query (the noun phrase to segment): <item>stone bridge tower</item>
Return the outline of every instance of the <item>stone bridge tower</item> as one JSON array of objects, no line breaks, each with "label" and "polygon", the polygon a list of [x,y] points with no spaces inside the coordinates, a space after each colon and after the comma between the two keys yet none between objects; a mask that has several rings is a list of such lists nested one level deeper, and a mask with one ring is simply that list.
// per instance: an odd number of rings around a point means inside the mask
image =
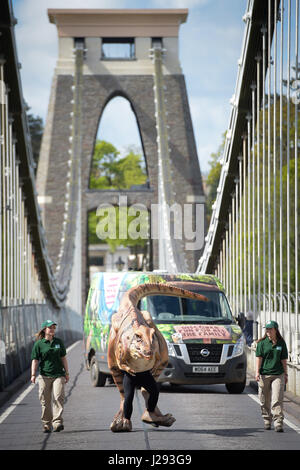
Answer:
[{"label": "stone bridge tower", "polygon": [[[59,54],[53,80],[46,124],[42,144],[37,176],[38,201],[41,206],[48,243],[48,250],[56,267],[59,263],[61,236],[65,213],[65,193],[68,182],[68,167],[74,93],[74,48],[83,47],[85,52],[82,72],[81,149],[80,193],[75,238],[75,250],[68,262],[73,263],[70,299],[75,298],[79,288],[82,293],[81,302],[84,306],[87,286],[87,213],[103,202],[118,204],[120,194],[127,196],[128,205],[138,202],[145,203],[150,210],[151,203],[158,203],[158,143],[154,88],[154,68],[150,52],[156,42],[160,42],[164,51],[163,58],[164,98],[168,133],[172,178],[176,188],[176,204],[195,204],[204,202],[203,189],[185,83],[178,57],[178,34],[180,24],[186,21],[188,11],[184,9],[130,10],[78,10],[50,9],[48,13],[50,22],[57,26],[59,45]],[[91,161],[100,119],[107,103],[117,95],[128,99],[136,118],[145,157],[149,179],[148,188],[132,189],[125,191],[97,191],[88,189]],[[114,57],[106,53],[115,42],[125,44],[128,51],[128,57]],[[199,257],[199,251],[186,251],[189,272],[195,271]],[[153,269],[158,269],[158,240],[152,240]]]}]

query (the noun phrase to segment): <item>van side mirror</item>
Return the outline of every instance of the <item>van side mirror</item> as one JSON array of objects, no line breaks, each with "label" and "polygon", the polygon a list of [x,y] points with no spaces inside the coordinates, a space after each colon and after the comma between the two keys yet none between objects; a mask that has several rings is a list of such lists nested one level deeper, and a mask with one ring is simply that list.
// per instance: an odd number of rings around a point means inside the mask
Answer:
[{"label": "van side mirror", "polygon": [[240,312],[237,318],[237,322],[241,329],[243,330],[245,326],[245,316],[243,312]]}]

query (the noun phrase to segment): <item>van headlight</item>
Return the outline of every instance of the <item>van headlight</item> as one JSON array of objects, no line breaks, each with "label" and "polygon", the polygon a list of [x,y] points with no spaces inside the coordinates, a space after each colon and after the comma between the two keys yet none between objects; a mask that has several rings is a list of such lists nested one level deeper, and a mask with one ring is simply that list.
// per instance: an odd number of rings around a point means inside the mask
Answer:
[{"label": "van headlight", "polygon": [[175,357],[176,355],[173,343],[171,343],[168,341],[166,341],[168,349],[168,353],[170,357],[171,356]]},{"label": "van headlight", "polygon": [[243,334],[238,340],[235,345],[234,348],[233,352],[232,357],[238,356],[244,353],[245,339]]}]

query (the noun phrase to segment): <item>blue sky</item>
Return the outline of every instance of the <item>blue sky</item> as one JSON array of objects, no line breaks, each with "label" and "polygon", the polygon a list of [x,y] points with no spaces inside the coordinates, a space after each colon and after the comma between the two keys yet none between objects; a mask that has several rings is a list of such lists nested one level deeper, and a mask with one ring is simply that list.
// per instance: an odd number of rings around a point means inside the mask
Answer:
[{"label": "blue sky", "polygon": [[[211,153],[216,151],[221,142],[223,132],[227,129],[231,108],[229,101],[234,92],[244,31],[244,23],[242,19],[247,7],[247,0],[163,0],[82,0],[13,0],[14,13],[18,21],[15,29],[19,60],[22,65],[21,74],[24,97],[30,107],[32,113],[46,119],[51,83],[57,56],[57,40],[56,27],[48,22],[47,8],[189,8],[187,22],[180,27],[179,40],[179,56],[186,83],[201,171],[207,172],[209,168],[208,162]],[[134,120],[129,120],[120,133],[118,142],[112,142],[118,148],[139,144],[138,137]],[[100,124],[100,134],[103,139],[110,141],[113,115],[108,107]]]}]

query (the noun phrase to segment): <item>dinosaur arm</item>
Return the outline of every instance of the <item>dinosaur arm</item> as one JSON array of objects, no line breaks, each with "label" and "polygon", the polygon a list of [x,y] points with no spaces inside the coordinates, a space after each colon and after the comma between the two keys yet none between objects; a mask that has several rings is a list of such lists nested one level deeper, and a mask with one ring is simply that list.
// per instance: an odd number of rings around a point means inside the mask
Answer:
[{"label": "dinosaur arm", "polygon": [[132,370],[125,362],[122,366],[122,370],[126,371],[128,373],[133,376],[135,376],[136,375],[134,370]]},{"label": "dinosaur arm", "polygon": [[119,333],[115,326],[118,322],[118,317],[115,313],[112,318],[112,324],[109,337],[107,357],[108,366],[112,373],[114,380],[116,384],[117,375],[119,375],[116,370],[119,370],[122,377],[122,370],[126,371],[132,375],[135,375],[134,371],[128,366],[127,361],[129,353],[129,350],[123,351],[122,349],[122,345],[118,340]]},{"label": "dinosaur arm", "polygon": [[141,312],[145,321],[150,327],[155,329],[155,334],[158,341],[159,346],[159,350],[156,354],[155,358],[155,362],[151,372],[155,379],[157,379],[163,370],[166,366],[168,362],[168,350],[166,342],[164,337],[157,327],[148,311],[143,310]]},{"label": "dinosaur arm", "polygon": [[152,374],[156,380],[157,380],[163,370],[167,365],[168,363],[168,350],[166,342],[162,334],[158,329],[156,326],[156,333],[159,345],[159,352],[156,356],[156,361],[152,369]]},{"label": "dinosaur arm", "polygon": [[164,368],[167,366],[169,357],[168,353],[168,349],[166,341],[163,335],[159,330],[155,324],[155,332],[159,345],[159,354],[157,354],[157,359],[154,365],[152,370],[152,374],[156,380],[157,380]]},{"label": "dinosaur arm", "polygon": [[117,362],[115,353],[117,333],[113,325],[110,330],[109,340],[108,345],[108,351],[107,356],[108,366],[111,372],[114,382],[118,389],[121,396],[121,406],[124,400],[123,376],[122,372]]},{"label": "dinosaur arm", "polygon": [[109,369],[112,370],[112,368],[116,366],[115,346],[116,346],[116,331],[114,327],[112,326],[110,330],[108,345],[107,356],[107,360]]},{"label": "dinosaur arm", "polygon": [[113,330],[115,334],[116,335],[119,330],[120,325],[122,321],[122,317],[119,312],[117,312],[113,314],[111,318],[111,330]]}]

